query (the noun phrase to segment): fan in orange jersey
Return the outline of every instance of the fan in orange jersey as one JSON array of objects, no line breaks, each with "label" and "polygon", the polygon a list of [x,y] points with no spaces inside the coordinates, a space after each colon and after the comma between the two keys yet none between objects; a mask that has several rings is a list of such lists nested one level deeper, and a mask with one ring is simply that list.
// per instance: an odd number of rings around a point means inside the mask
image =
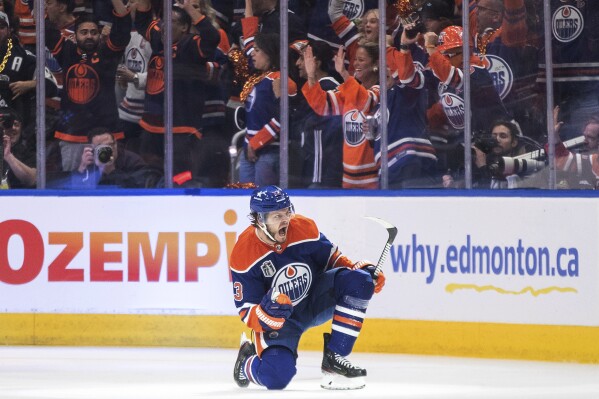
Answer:
[{"label": "fan in orange jersey", "polygon": [[333,91],[323,91],[315,78],[315,65],[311,50],[308,48],[304,57],[308,80],[302,89],[305,98],[315,112],[320,115],[342,115],[344,141],[343,152],[343,188],[349,188],[378,189],[378,169],[374,159],[374,146],[373,141],[367,140],[362,127],[367,114],[372,114],[379,101],[378,66],[378,45],[368,43],[358,46],[353,66],[355,70],[354,76],[350,76],[344,65],[345,52],[342,46],[335,57],[335,68],[345,81]]}]

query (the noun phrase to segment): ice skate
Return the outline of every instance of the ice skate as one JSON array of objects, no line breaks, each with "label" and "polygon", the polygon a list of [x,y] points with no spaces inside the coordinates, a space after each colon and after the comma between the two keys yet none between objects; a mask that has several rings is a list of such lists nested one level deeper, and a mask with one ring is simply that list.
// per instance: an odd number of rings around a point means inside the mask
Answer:
[{"label": "ice skate", "polygon": [[256,353],[255,345],[249,340],[244,331],[241,336],[240,348],[237,359],[235,364],[233,377],[238,386],[244,388],[248,386],[250,382],[248,377],[244,369],[245,361],[251,356],[255,355]]},{"label": "ice skate", "polygon": [[349,361],[342,356],[328,349],[327,345],[330,339],[331,335],[325,332],[324,337],[324,349],[322,365],[322,374],[321,387],[325,389],[336,390],[360,389],[364,387],[367,373],[366,370],[352,365]]}]

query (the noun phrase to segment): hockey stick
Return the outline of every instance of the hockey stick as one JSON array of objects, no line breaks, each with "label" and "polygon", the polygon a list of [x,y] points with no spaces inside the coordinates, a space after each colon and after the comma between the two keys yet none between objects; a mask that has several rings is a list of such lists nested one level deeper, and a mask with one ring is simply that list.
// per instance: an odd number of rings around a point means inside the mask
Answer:
[{"label": "hockey stick", "polygon": [[382,269],[382,266],[386,259],[389,253],[392,244],[396,236],[398,231],[396,227],[390,223],[382,219],[375,217],[365,216],[366,219],[372,220],[380,224],[385,227],[388,233],[388,238],[384,248],[377,263],[375,272],[375,276],[378,276]]}]

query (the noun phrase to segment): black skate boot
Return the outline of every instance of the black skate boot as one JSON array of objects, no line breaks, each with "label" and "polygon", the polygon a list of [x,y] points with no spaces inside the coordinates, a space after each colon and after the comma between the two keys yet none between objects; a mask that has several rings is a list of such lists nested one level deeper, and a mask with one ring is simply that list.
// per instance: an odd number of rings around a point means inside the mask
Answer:
[{"label": "black skate boot", "polygon": [[328,349],[327,346],[331,336],[329,333],[324,333],[324,351],[321,369],[323,375],[321,383],[321,387],[325,389],[336,390],[362,389],[365,385],[365,379],[367,374],[366,370],[352,365],[349,361],[342,356]]},{"label": "black skate boot", "polygon": [[248,386],[250,382],[244,370],[245,361],[251,356],[255,355],[256,353],[255,345],[249,340],[244,332],[241,336],[240,348],[237,359],[235,364],[233,377],[238,386],[244,388]]}]

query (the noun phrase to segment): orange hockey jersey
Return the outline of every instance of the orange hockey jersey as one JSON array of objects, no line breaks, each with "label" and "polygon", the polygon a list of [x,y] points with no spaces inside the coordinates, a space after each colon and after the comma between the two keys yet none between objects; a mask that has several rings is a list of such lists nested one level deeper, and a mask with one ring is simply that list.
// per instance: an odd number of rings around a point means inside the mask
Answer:
[{"label": "orange hockey jersey", "polygon": [[324,91],[318,83],[310,87],[308,83],[303,86],[302,91],[308,103],[316,113],[323,116],[332,115],[342,115],[344,141],[343,150],[343,188],[351,188],[374,189],[378,188],[378,170],[374,158],[374,144],[365,138],[362,125],[365,121],[367,114],[373,113],[379,101],[380,87],[376,85],[366,90],[355,78],[350,77],[347,81],[340,85],[333,91]]}]

